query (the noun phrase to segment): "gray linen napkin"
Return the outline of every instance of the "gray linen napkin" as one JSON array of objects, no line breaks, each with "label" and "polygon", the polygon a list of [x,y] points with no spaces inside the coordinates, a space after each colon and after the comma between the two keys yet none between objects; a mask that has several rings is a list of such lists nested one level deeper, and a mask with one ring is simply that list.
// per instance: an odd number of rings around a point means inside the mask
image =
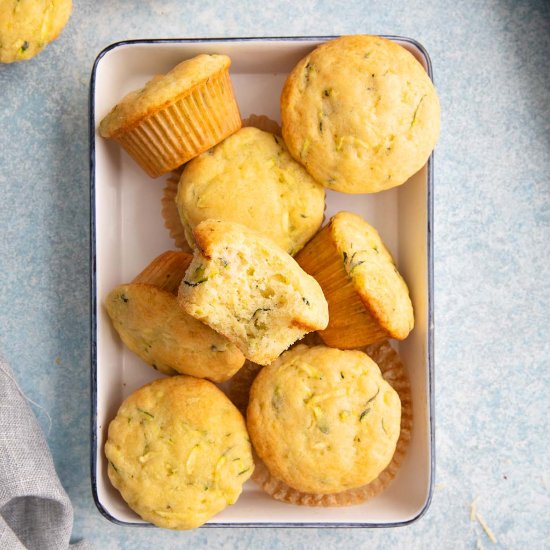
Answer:
[{"label": "gray linen napkin", "polygon": [[[58,479],[47,443],[35,417],[28,404],[18,388],[12,373],[7,364],[0,359],[0,549],[25,549],[55,550],[68,548],[73,522],[73,510],[69,499]],[[69,547],[81,550],[92,548],[84,541]]]}]

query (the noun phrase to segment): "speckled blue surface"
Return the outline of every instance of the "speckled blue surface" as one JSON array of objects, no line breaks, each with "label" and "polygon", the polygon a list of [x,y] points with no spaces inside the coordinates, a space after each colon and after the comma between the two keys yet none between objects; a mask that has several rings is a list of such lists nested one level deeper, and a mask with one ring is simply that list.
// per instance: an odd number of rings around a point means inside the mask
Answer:
[{"label": "speckled blue surface", "polygon": [[[74,539],[89,538],[100,548],[325,548],[475,548],[477,540],[486,548],[544,548],[550,542],[550,183],[550,15],[549,2],[483,1],[383,2],[335,1],[271,2],[269,8],[258,2],[170,1],[116,2],[102,0],[76,3],[73,15],[61,37],[31,62],[0,66],[0,352],[9,360],[26,394],[47,409],[54,421],[48,439],[60,477],[75,506]],[[443,110],[442,136],[436,154],[435,187],[436,409],[437,475],[433,502],[425,517],[409,527],[390,530],[309,530],[213,529],[184,533],[118,527],[101,518],[92,501],[89,474],[89,203],[87,109],[89,76],[95,55],[109,43],[128,38],[318,35],[364,32],[405,35],[418,39],[430,53]],[[469,504],[477,496],[478,509],[499,541],[494,546],[477,523],[469,520]],[[34,409],[47,432],[47,418]]]}]

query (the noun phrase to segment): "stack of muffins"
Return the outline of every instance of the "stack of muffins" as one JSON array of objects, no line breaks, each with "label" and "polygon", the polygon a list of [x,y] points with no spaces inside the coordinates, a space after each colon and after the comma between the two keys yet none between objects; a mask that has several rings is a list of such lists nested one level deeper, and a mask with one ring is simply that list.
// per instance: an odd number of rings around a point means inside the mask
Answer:
[{"label": "stack of muffins", "polygon": [[[198,55],[125,97],[100,124],[100,135],[117,140],[151,177],[171,172],[162,205],[166,224],[181,251],[169,251],[154,259],[132,282],[113,289],[105,299],[106,310],[123,342],[149,365],[168,376],[145,386],[126,399],[110,425],[105,450],[110,480],[133,510],[146,520],[164,528],[185,529],[197,527],[237,499],[246,480],[252,476],[270,496],[289,503],[314,506],[341,506],[359,503],[381,492],[397,473],[410,439],[412,420],[411,394],[406,370],[387,339],[405,339],[414,327],[413,307],[406,284],[376,229],[355,213],[339,212],[323,227],[326,188],[347,193],[373,193],[403,184],[426,163],[439,133],[439,103],[432,82],[416,59],[399,45],[376,36],[345,36],[322,44],[300,61],[286,79],[281,98],[282,129],[264,117],[254,117],[243,126],[229,76],[230,59],[223,55]],[[228,381],[228,396],[214,385]]]}]

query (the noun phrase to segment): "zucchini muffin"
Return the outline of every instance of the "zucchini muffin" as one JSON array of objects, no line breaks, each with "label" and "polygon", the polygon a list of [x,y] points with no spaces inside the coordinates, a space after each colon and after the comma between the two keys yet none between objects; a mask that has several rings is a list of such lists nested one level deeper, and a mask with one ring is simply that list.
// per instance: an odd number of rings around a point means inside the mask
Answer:
[{"label": "zucchini muffin", "polygon": [[125,400],[109,426],[105,452],[108,462],[108,475],[111,482],[131,508],[144,519],[160,527],[175,529],[191,529],[199,526],[237,500],[245,482],[252,474],[254,467],[249,439],[243,417],[225,395],[210,382],[185,376],[177,376],[158,380],[139,389]]},{"label": "zucchini muffin", "polygon": [[440,124],[440,105],[434,86],[421,64],[407,50],[395,43],[377,36],[356,35],[342,37],[322,44],[300,61],[287,78],[281,97],[282,133],[289,150],[293,157],[304,165],[313,177],[329,189],[349,193],[367,193],[376,192],[403,184],[426,163],[437,141]]},{"label": "zucchini muffin", "polygon": [[274,134],[250,127],[240,130],[212,149],[189,162],[184,168],[179,184],[176,202],[189,245],[194,246],[192,231],[201,221],[209,218],[222,219],[242,224],[269,237],[291,255],[300,250],[322,225],[325,203],[325,191],[289,153],[282,139]]},{"label": "zucchini muffin", "polygon": [[118,286],[111,291],[105,301],[105,307],[115,329],[126,346],[146,363],[162,373],[170,375],[180,373],[202,378],[207,378],[215,382],[222,382],[228,379],[241,368],[244,362],[244,357],[234,344],[230,343],[226,338],[184,312],[179,306],[176,295],[155,286],[142,283],[131,283]]},{"label": "zucchini muffin", "polygon": [[3,0],[0,4],[0,63],[10,63],[30,59],[39,53],[47,44],[56,39],[66,24],[71,14],[72,8],[72,0]]},{"label": "zucchini muffin", "polygon": [[250,361],[263,365],[268,364],[306,333],[326,327],[328,322],[328,307],[319,284],[299,267],[293,258],[269,239],[239,224],[220,220],[206,220],[197,225],[194,231],[194,237],[197,247],[192,261],[181,284],[178,295],[180,304],[188,314],[205,323],[234,343]]},{"label": "zucchini muffin", "polygon": [[319,282],[329,305],[329,325],[319,333],[326,345],[341,348],[355,348],[390,338],[401,340],[407,337],[414,325],[414,315],[407,285],[398,271],[391,255],[382,241],[377,231],[358,215],[347,212],[339,212],[330,221],[297,256],[296,260],[302,268]]},{"label": "zucchini muffin", "polygon": [[241,127],[240,113],[233,92],[229,74],[230,58],[225,55],[212,55],[202,54],[179,64],[164,76],[156,76],[142,88],[131,93],[122,99],[100,123],[99,129],[101,136],[118,141],[151,177],[156,177],[178,167],[218,143]]},{"label": "zucchini muffin", "polygon": [[105,305],[114,327],[125,344],[145,362],[164,374],[172,375],[178,373],[187,374],[201,378],[208,378],[216,382],[222,382],[228,379],[242,367],[245,357],[225,338],[183,312],[177,303],[176,294],[185,272],[192,260],[192,256],[184,252],[166,251],[157,257],[129,284],[117,286],[108,296]]},{"label": "zucchini muffin", "polygon": [[298,491],[317,494],[332,494],[363,486],[375,479],[388,465],[393,457],[400,432],[401,406],[399,396],[383,378],[378,366],[363,351],[345,351],[319,346],[311,348],[300,344],[260,371],[252,385],[247,413],[247,424],[253,446],[272,476]]}]

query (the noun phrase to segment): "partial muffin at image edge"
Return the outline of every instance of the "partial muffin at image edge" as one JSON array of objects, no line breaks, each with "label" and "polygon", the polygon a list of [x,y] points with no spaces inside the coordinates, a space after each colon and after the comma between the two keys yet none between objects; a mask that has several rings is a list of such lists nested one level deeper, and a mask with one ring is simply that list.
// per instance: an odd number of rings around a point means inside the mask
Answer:
[{"label": "partial muffin at image edge", "polygon": [[210,219],[199,223],[194,230],[194,238],[197,245],[193,259],[181,284],[178,294],[179,303],[186,312],[225,336],[238,347],[249,360],[265,365],[271,362],[293,343],[308,332],[325,328],[328,321],[328,307],[320,286],[315,279],[304,272],[292,257],[268,238],[242,225],[227,221]]},{"label": "partial muffin at image edge", "polygon": [[153,77],[143,88],[132,92],[122,99],[100,123],[99,129],[101,136],[117,141],[152,178],[173,170],[218,143],[241,127],[241,120],[229,75],[230,59],[227,55],[201,54],[179,64],[165,75]]},{"label": "partial muffin at image edge", "polygon": [[20,0],[12,1],[6,0],[0,3],[0,63],[9,63],[27,60],[32,58],[51,42],[56,39],[66,25],[72,10],[72,0]]},{"label": "partial muffin at image edge", "polygon": [[243,485],[253,472],[254,466],[249,438],[243,417],[225,395],[211,382],[181,375],[152,382],[131,394],[122,404],[109,426],[105,452],[108,462],[108,475],[111,482],[131,508],[144,519],[160,527],[182,530],[198,527],[238,499]]}]

